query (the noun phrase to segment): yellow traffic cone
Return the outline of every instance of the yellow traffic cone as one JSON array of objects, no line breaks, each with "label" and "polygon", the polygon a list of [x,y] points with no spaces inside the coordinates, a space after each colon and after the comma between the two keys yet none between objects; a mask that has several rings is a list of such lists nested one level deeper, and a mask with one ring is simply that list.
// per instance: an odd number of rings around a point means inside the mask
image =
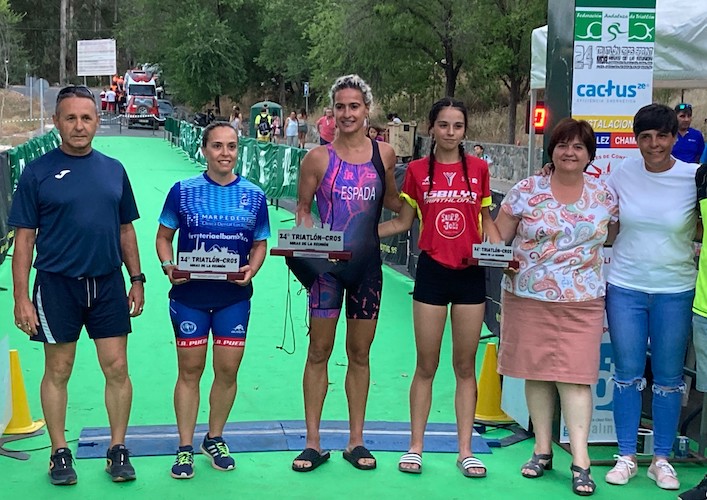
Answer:
[{"label": "yellow traffic cone", "polygon": [[27,434],[32,433],[41,428],[44,424],[44,420],[33,421],[31,416],[24,383],[22,372],[19,359],[19,354],[17,350],[10,350],[10,374],[12,401],[12,417],[7,427],[4,432],[6,434]]},{"label": "yellow traffic cone", "polygon": [[500,376],[497,372],[497,352],[495,343],[487,343],[477,387],[477,403],[475,416],[475,420],[480,422],[505,423],[509,423],[514,421],[501,408],[501,383]]}]

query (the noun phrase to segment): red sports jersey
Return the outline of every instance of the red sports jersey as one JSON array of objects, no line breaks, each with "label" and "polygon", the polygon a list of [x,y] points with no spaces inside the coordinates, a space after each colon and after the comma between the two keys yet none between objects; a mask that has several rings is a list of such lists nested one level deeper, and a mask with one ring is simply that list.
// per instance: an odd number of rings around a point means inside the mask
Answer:
[{"label": "red sports jersey", "polygon": [[465,180],[461,161],[453,164],[443,164],[435,161],[434,176],[432,190],[429,190],[430,181],[428,174],[429,157],[411,161],[406,172],[401,195],[417,212],[420,222],[420,237],[418,246],[437,262],[452,269],[461,269],[469,266],[462,264],[463,260],[472,257],[472,245],[481,242],[480,212],[482,207],[491,206],[491,199],[488,168],[486,163],[480,159],[466,154],[469,183]]}]

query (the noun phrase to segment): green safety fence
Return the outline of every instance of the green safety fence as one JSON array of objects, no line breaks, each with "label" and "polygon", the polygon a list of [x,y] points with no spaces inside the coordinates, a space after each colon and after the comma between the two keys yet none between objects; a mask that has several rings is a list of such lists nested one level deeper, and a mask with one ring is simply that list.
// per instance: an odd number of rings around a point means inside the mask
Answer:
[{"label": "green safety fence", "polygon": [[236,169],[240,175],[261,187],[268,198],[277,199],[289,198],[296,199],[300,162],[308,150],[269,143],[249,138],[241,138],[239,142],[239,151]]},{"label": "green safety fence", "polygon": [[8,218],[14,192],[25,165],[42,155],[57,147],[61,143],[57,131],[53,130],[44,135],[34,138],[0,155],[0,264],[4,261],[7,252],[12,245],[14,237],[14,230],[8,226]]},{"label": "green safety fence", "polygon": [[[254,140],[256,139],[241,137],[239,141],[238,158],[236,168],[236,172],[257,185],[263,190],[268,198],[275,199],[296,199],[300,162],[308,150]],[[206,166],[206,161],[201,150],[201,142],[203,134],[203,127],[184,121],[167,118],[165,124],[166,137],[173,144],[181,148],[190,159],[202,166]]]},{"label": "green safety fence", "polygon": [[55,128],[53,130],[43,135],[32,139],[27,142],[17,146],[7,152],[11,175],[13,191],[26,164],[55,148],[60,144],[61,140]]}]

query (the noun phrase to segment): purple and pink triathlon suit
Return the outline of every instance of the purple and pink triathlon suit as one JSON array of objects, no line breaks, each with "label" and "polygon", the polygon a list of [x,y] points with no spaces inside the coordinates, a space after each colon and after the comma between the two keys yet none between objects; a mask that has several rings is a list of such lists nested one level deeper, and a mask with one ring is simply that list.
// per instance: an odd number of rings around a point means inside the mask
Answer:
[{"label": "purple and pink triathlon suit", "polygon": [[382,276],[378,227],[385,192],[384,169],[377,144],[372,140],[373,148],[372,160],[362,164],[351,164],[339,158],[331,144],[327,145],[329,160],[326,172],[316,193],[316,202],[322,222],[330,224],[331,230],[344,231],[344,249],[352,252],[352,258],[339,269],[318,275],[311,286],[309,303],[312,316],[322,318],[338,318],[342,306],[344,291],[346,291],[346,317],[350,319],[376,319],[379,313],[382,285]]}]

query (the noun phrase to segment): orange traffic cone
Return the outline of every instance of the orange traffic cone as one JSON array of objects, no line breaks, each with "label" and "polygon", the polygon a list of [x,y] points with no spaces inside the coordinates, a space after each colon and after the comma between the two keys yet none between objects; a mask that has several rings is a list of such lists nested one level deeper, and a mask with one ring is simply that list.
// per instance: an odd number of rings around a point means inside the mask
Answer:
[{"label": "orange traffic cone", "polygon": [[9,350],[10,364],[10,374],[12,401],[12,416],[4,433],[7,434],[27,434],[32,433],[41,428],[44,424],[44,420],[33,421],[31,416],[24,383],[22,372],[19,359],[19,354],[17,350]]},{"label": "orange traffic cone", "polygon": [[500,376],[497,372],[497,352],[495,343],[487,343],[477,387],[477,402],[475,420],[480,422],[503,423],[509,423],[514,421],[501,408],[501,383]]}]

